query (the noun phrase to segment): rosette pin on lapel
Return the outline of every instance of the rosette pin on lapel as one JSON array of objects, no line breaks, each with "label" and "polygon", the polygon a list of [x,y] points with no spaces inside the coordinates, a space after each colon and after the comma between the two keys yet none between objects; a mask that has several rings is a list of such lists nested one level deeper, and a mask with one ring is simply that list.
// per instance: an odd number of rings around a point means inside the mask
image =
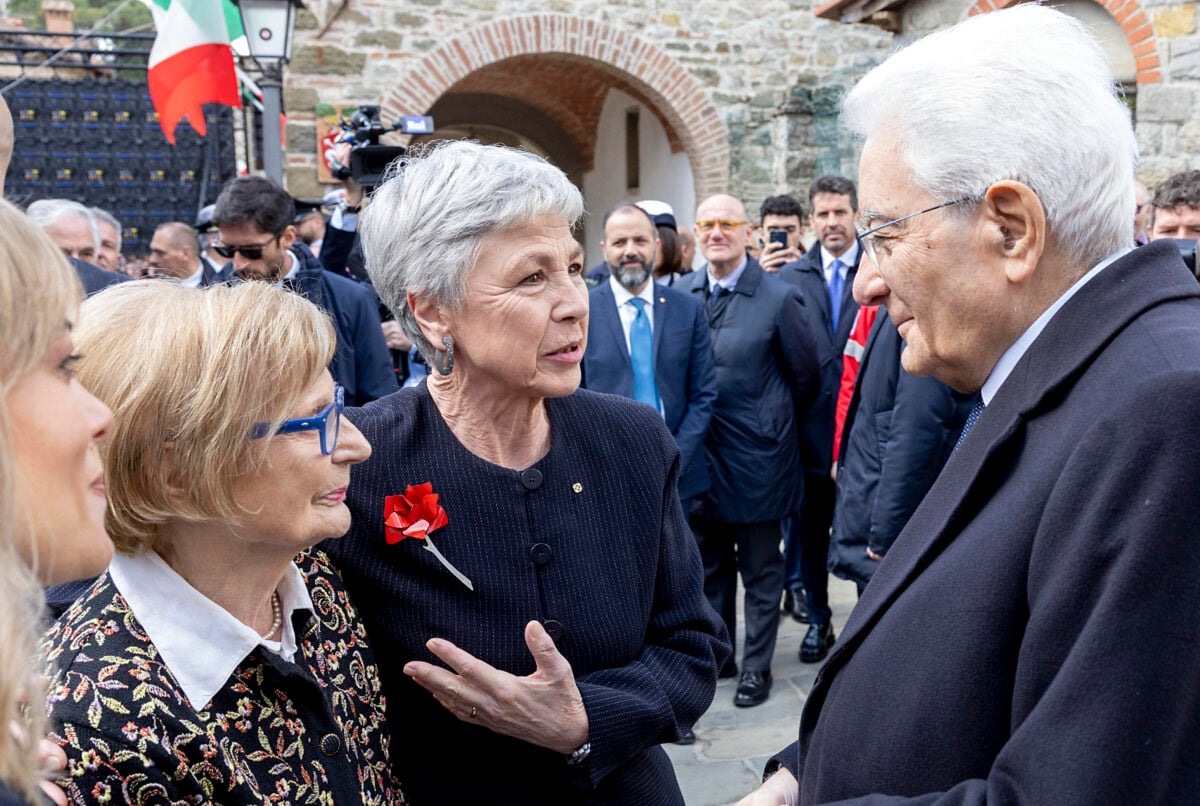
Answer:
[{"label": "rosette pin on lapel", "polygon": [[397,543],[410,536],[423,541],[424,548],[432,553],[444,567],[469,589],[473,591],[473,583],[447,560],[436,547],[429,536],[433,532],[448,524],[448,518],[444,508],[438,503],[439,495],[433,492],[431,483],[427,482],[415,486],[409,485],[404,494],[385,497],[385,536],[389,544]]}]

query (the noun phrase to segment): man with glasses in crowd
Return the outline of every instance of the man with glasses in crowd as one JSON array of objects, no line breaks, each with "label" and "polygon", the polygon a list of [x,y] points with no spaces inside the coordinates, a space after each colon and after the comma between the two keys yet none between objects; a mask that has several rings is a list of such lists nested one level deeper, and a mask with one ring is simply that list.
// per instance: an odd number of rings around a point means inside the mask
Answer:
[{"label": "man with glasses in crowd", "polygon": [[[704,201],[696,212],[695,234],[708,266],[680,278],[676,286],[705,304],[715,363],[718,397],[705,446],[711,486],[689,519],[704,562],[706,595],[724,621],[736,650],[736,586],[739,571],[745,588],[745,639],[741,674],[733,703],[743,708],[766,702],[772,685],[771,666],[780,616],[779,605],[783,582],[780,521],[800,506],[803,480],[797,424],[819,387],[817,351],[801,293],[768,274],[745,252],[753,228],[739,199],[719,194]],[[737,667],[731,658],[720,676],[737,676]]]},{"label": "man with glasses in crowd", "polygon": [[391,357],[384,339],[374,293],[366,286],[328,271],[296,236],[294,201],[281,186],[262,176],[244,176],[228,181],[218,198],[211,218],[219,233],[212,250],[230,260],[228,267],[239,280],[279,282],[296,291],[329,313],[338,332],[338,347],[330,369],[335,381],[345,389],[347,404],[362,405],[398,389]]},{"label": "man with glasses in crowd", "polygon": [[744,803],[1187,803],[1200,789],[1200,649],[1192,616],[1200,605],[1200,431],[1193,412],[1200,395],[1200,289],[1171,243],[1131,247],[1136,139],[1103,50],[1081,22],[1048,7],[1026,4],[976,16],[900,50],[861,80],[844,101],[842,123],[865,140],[859,170],[863,251],[854,291],[861,305],[884,304],[904,340],[903,367],[981,397],[943,471],[876,571],[807,698],[796,743],[772,761],[785,767]]}]

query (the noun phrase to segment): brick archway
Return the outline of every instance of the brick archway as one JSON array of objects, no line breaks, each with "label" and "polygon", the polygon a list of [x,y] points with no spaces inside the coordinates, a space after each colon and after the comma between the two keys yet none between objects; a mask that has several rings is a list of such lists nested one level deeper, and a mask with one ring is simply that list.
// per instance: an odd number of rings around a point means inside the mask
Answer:
[{"label": "brick archway", "polygon": [[513,60],[549,59],[581,66],[589,76],[602,76],[608,86],[633,94],[653,110],[663,124],[673,149],[681,149],[689,156],[697,198],[724,191],[728,186],[730,158],[727,128],[703,86],[665,50],[637,36],[596,21],[558,14],[534,14],[495,20],[460,31],[423,58],[397,82],[397,87],[383,98],[384,117],[427,111],[445,92],[462,87],[465,79],[471,84],[484,68]]},{"label": "brick archway", "polygon": [[[1137,0],[1094,0],[1115,19],[1125,34],[1135,59],[1137,85],[1161,83],[1161,63],[1151,23]],[[970,16],[1016,5],[1025,0],[976,0],[966,14]]]}]

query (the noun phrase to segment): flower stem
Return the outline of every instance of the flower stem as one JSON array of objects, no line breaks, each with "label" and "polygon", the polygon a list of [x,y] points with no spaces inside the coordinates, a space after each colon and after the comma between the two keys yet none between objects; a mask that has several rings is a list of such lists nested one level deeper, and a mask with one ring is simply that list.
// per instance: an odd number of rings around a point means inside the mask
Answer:
[{"label": "flower stem", "polygon": [[472,581],[451,564],[447,559],[434,545],[427,534],[424,543],[424,547],[434,555],[445,568],[449,571],[470,590],[474,590]]}]

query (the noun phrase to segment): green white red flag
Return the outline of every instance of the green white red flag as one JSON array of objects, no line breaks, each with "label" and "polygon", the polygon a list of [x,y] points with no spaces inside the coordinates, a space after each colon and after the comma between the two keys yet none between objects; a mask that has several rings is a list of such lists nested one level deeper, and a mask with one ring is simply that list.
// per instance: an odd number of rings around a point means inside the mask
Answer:
[{"label": "green white red flag", "polygon": [[175,128],[185,117],[194,130],[203,137],[207,133],[202,104],[213,102],[237,107],[241,105],[231,41],[243,35],[240,16],[230,0],[141,0],[151,9],[158,34],[150,52],[148,76],[149,91],[164,134],[169,142],[175,143]]}]

